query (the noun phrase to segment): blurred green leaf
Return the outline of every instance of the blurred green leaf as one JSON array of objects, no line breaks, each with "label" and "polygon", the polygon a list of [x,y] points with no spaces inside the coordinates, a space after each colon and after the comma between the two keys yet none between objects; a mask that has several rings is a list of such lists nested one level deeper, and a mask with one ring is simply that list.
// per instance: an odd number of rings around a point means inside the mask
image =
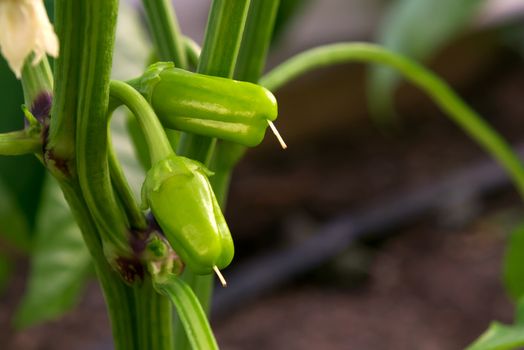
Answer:
[{"label": "blurred green leaf", "polygon": [[37,220],[29,278],[26,291],[15,317],[15,324],[19,327],[26,327],[47,320],[56,318],[76,304],[90,269],[90,257],[79,230],[56,181],[49,175],[45,182],[43,198]]},{"label": "blurred green leaf", "polygon": [[515,300],[518,300],[524,296],[524,225],[520,226],[512,232],[509,238],[503,264],[503,279],[506,290],[511,297]]},{"label": "blurred green leaf", "polygon": [[498,322],[492,322],[488,329],[472,344],[465,350],[501,350],[522,349],[524,345],[524,300],[523,298],[518,305],[515,325],[505,325]]},{"label": "blurred green leaf", "polygon": [[[398,0],[393,3],[385,17],[378,34],[378,43],[391,50],[419,61],[427,59],[464,28],[483,0],[467,0],[463,1],[451,0]],[[393,102],[393,93],[399,81],[399,74],[388,68],[380,66],[375,66],[371,69],[368,81],[369,107],[373,117],[378,121],[388,123],[394,115]]]}]

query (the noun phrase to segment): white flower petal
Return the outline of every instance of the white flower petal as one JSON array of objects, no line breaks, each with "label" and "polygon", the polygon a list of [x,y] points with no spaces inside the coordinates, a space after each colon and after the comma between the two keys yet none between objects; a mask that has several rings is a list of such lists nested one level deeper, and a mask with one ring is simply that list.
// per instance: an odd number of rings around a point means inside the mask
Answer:
[{"label": "white flower petal", "polygon": [[54,57],[58,57],[59,47],[59,42],[52,25],[49,20],[42,0],[0,0],[0,50],[8,62],[9,65],[19,79],[25,61],[28,55],[34,50],[35,56],[33,64],[37,63],[43,58],[46,53]]},{"label": "white flower petal", "polygon": [[58,38],[55,33],[53,27],[48,18],[43,2],[35,4],[34,8],[36,20],[40,29],[37,33],[36,43],[36,47],[41,50],[53,57],[58,57],[59,51],[59,43]]},{"label": "white flower petal", "polygon": [[22,67],[26,58],[31,52],[34,46],[36,37],[36,33],[33,28],[31,10],[31,6],[23,2],[4,1],[0,10],[0,44],[1,50],[9,65],[18,77],[20,77]]}]

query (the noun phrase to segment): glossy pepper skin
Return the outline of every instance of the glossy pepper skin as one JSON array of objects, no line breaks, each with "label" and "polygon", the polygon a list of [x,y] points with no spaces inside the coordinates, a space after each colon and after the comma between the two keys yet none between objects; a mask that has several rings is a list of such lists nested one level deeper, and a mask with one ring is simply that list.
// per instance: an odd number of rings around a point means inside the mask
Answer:
[{"label": "glossy pepper skin", "polygon": [[142,77],[128,82],[148,98],[154,110],[165,127],[207,136],[220,138],[247,146],[256,146],[262,141],[269,121],[275,121],[278,112],[276,99],[270,91],[261,86],[255,84],[223,78],[199,74],[176,68],[170,63],[159,62],[149,67]]},{"label": "glossy pepper skin", "polygon": [[224,218],[208,179],[210,172],[200,163],[184,157],[173,155],[154,164],[147,174],[142,190],[143,207],[150,207],[153,214],[170,244],[188,268],[197,274],[211,274],[214,266],[222,269],[228,266],[234,256],[234,247],[230,232]]}]

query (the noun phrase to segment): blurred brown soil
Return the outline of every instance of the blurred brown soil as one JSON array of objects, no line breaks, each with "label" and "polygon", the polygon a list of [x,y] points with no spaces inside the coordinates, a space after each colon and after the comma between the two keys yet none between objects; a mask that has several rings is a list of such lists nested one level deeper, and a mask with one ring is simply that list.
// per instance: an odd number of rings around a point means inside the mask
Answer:
[{"label": "blurred brown soil", "polygon": [[427,222],[405,230],[378,251],[372,264],[369,279],[357,288],[338,287],[334,281],[328,287],[306,281],[274,293],[241,310],[222,322],[217,322],[216,327],[219,342],[226,349],[334,349],[457,350],[462,349],[480,334],[493,319],[510,322],[512,318],[512,307],[504,295],[499,278],[505,233],[500,228],[500,223],[480,220],[468,227],[460,230],[447,230],[428,227]]}]

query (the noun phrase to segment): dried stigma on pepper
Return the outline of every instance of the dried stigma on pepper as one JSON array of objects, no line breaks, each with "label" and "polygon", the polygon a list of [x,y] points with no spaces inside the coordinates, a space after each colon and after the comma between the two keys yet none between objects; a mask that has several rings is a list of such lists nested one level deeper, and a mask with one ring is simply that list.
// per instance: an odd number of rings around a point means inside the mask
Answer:
[{"label": "dried stigma on pepper", "polygon": [[187,267],[197,274],[208,274],[213,272],[213,266],[222,269],[229,265],[234,255],[234,248],[231,235],[208,179],[209,171],[202,164],[184,157],[173,155],[157,163],[148,171],[142,190],[143,205],[150,208],[168,241]]},{"label": "dried stigma on pepper", "polygon": [[277,116],[277,101],[270,91],[256,84],[194,73],[173,67],[172,63],[161,62],[150,66],[143,76],[128,82],[146,96],[164,126],[170,128],[207,136],[219,138],[252,147],[258,145],[263,139],[269,122],[275,120]]}]

